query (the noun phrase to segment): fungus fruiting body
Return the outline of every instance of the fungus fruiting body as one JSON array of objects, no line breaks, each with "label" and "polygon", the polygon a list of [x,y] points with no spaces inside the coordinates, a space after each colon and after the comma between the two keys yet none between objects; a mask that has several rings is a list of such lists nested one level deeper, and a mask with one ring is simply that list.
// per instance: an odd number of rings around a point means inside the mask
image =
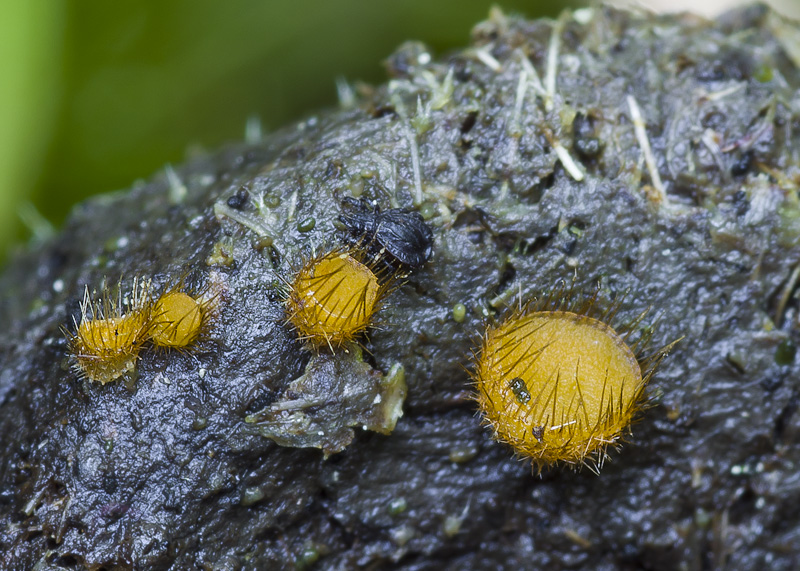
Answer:
[{"label": "fungus fruiting body", "polygon": [[116,297],[104,287],[101,301],[93,301],[87,288],[81,307],[81,321],[75,323],[74,332],[66,331],[70,354],[80,375],[88,379],[105,384],[133,372],[142,347],[148,343],[156,347],[181,350],[191,349],[207,330],[210,316],[216,305],[216,296],[209,296],[207,290],[195,296],[182,291],[183,279],[173,286],[167,286],[160,295],[154,297],[150,280],[135,279],[130,294],[124,301],[118,285]]},{"label": "fungus fruiting body", "polygon": [[182,291],[180,285],[173,287],[168,287],[153,304],[149,336],[154,346],[181,350],[190,348],[197,343],[207,328],[210,316],[215,304],[216,297],[208,298],[207,292],[194,296]]},{"label": "fungus fruiting body", "polygon": [[147,339],[152,301],[149,290],[149,282],[135,281],[131,293],[125,304],[120,294],[115,300],[105,289],[101,301],[92,301],[87,288],[81,307],[81,324],[75,324],[75,332],[66,332],[71,355],[75,362],[75,369],[87,379],[105,384],[133,371],[141,348]]},{"label": "fungus fruiting body", "polygon": [[317,347],[328,347],[332,349],[354,339],[370,326],[391,281],[381,281],[372,268],[359,259],[358,251],[333,251],[316,256],[305,262],[289,285],[289,292],[286,302],[289,321],[301,337]]},{"label": "fungus fruiting body", "polygon": [[629,336],[635,332],[644,315],[616,331],[606,320],[612,320],[616,307],[602,315],[595,308],[596,295],[580,308],[566,307],[552,298],[513,315],[498,326],[487,330],[480,355],[476,360],[474,374],[478,401],[486,424],[490,426],[496,438],[511,445],[518,455],[531,459],[537,468],[563,463],[577,467],[586,464],[597,469],[603,464],[608,445],[616,445],[643,405],[645,385],[670,346],[661,349],[647,359],[637,360],[636,347],[647,344],[649,335],[641,335],[632,348],[627,343]]}]

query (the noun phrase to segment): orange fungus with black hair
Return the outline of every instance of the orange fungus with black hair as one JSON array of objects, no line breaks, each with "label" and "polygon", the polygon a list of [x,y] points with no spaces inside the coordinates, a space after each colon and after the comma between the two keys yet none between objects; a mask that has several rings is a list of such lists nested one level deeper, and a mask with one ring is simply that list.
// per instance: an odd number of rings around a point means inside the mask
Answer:
[{"label": "orange fungus with black hair", "polygon": [[[608,446],[617,444],[643,404],[645,386],[655,367],[669,347],[663,348],[644,362],[644,372],[635,352],[626,342],[632,329],[622,330],[621,334],[602,320],[590,315],[594,302],[594,297],[584,308],[585,312],[538,310],[519,312],[485,334],[480,355],[475,364],[476,397],[487,425],[491,427],[497,440],[507,443],[522,457],[530,458],[539,469],[549,465],[563,463],[577,467],[587,464],[596,468],[603,464]],[[636,326],[643,315],[633,322]]]},{"label": "orange fungus with black hair", "polygon": [[196,342],[202,331],[205,322],[207,309],[201,302],[186,293],[179,291],[170,290],[161,295],[154,305],[150,336],[153,344],[162,347],[183,349],[190,346]]},{"label": "orange fungus with black hair", "polygon": [[290,291],[287,300],[288,320],[303,338],[318,346],[339,346],[361,334],[370,326],[386,289],[371,268],[346,251],[333,251],[313,258],[305,263],[289,286]]}]

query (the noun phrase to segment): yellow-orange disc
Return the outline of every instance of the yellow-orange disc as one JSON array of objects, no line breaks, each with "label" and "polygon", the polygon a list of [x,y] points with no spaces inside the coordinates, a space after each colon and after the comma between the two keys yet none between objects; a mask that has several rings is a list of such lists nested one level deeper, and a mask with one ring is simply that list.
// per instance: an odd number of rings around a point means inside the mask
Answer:
[{"label": "yellow-orange disc", "polygon": [[155,304],[152,312],[151,337],[154,344],[165,347],[182,348],[187,347],[195,341],[199,335],[203,324],[203,311],[200,303],[188,294],[182,292],[172,291],[161,296]]},{"label": "yellow-orange disc", "polygon": [[338,344],[353,337],[368,327],[375,311],[378,298],[379,286],[376,276],[369,268],[346,253],[330,253],[304,266],[294,280],[288,304],[290,311],[289,319],[302,336],[320,344]]},{"label": "yellow-orange disc", "polygon": [[496,329],[488,331],[477,367],[478,400],[486,420],[494,429],[498,439],[510,443],[520,455],[531,457],[537,464],[544,465],[558,462],[577,463],[602,453],[607,445],[613,443],[631,421],[643,389],[641,369],[633,352],[610,326],[596,319],[564,311],[540,311],[510,319]]}]

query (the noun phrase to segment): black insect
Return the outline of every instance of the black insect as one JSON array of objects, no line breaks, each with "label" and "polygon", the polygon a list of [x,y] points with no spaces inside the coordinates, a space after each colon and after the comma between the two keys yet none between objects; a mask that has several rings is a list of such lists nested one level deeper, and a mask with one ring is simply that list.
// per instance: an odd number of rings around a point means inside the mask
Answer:
[{"label": "black insect", "polygon": [[528,403],[531,399],[531,396],[523,379],[516,377],[509,382],[509,387],[515,396],[518,402],[523,405]]},{"label": "black insect", "polygon": [[419,268],[429,260],[433,252],[433,233],[418,212],[404,209],[390,209],[382,212],[378,206],[371,207],[365,199],[357,200],[350,197],[344,197],[342,204],[343,213],[337,218],[345,227],[352,241],[360,245],[366,245],[371,255],[394,266],[400,265],[410,268]]}]

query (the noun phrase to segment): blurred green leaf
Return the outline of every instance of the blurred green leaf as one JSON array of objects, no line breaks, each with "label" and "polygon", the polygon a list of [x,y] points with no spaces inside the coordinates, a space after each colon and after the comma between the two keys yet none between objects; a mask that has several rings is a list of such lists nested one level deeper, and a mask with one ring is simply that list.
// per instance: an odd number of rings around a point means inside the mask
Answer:
[{"label": "blurred green leaf", "polygon": [[41,170],[49,141],[54,128],[60,85],[60,53],[64,11],[63,2],[40,0],[8,0],[0,5],[0,232],[0,262],[4,257],[7,244],[20,235],[21,222],[18,213],[23,200],[31,195],[41,180]]}]

